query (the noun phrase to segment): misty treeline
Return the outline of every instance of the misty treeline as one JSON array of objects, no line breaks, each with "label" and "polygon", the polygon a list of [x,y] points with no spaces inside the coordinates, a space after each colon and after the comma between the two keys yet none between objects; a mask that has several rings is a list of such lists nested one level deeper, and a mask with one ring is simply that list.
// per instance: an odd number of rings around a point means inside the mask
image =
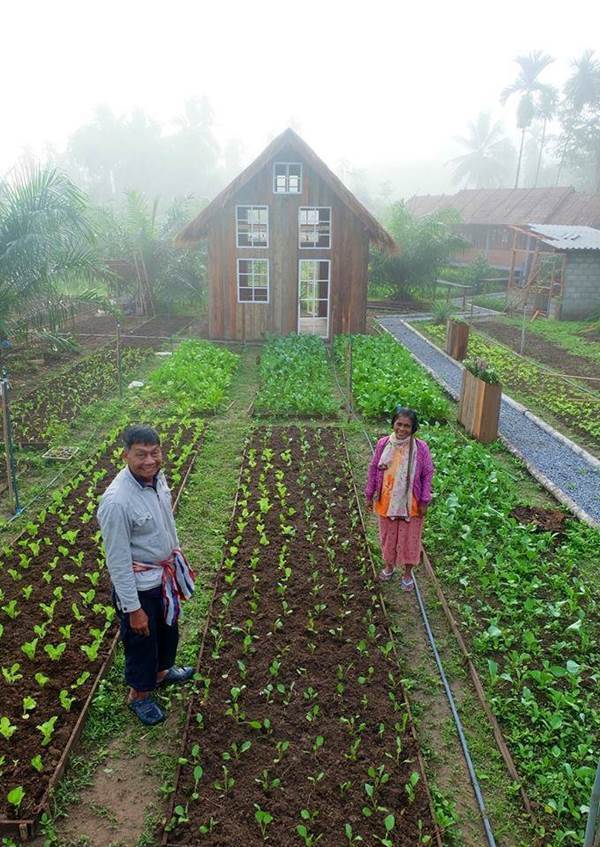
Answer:
[{"label": "misty treeline", "polygon": [[519,143],[516,148],[505,133],[501,122],[492,120],[486,109],[468,126],[466,135],[456,139],[465,152],[449,162],[454,172],[454,183],[477,188],[502,187],[526,187],[572,185],[581,191],[600,192],[600,59],[591,49],[570,62],[570,72],[559,89],[544,80],[544,72],[556,59],[540,50],[516,58],[517,74],[499,95],[501,104],[516,100]]},{"label": "misty treeline", "polygon": [[93,203],[68,175],[51,165],[25,168],[0,184],[0,342],[9,338],[12,344],[36,342],[48,349],[56,351],[69,348],[64,333],[75,313],[100,308],[116,315],[133,311],[150,314],[176,311],[190,307],[199,310],[205,297],[205,249],[201,246],[195,250],[176,248],[174,241],[176,235],[205,203],[192,197],[175,198],[159,213],[159,200],[151,201],[140,192],[128,191],[112,204]]},{"label": "misty treeline", "polygon": [[31,338],[31,330],[44,333],[48,343],[60,344],[60,332],[74,312],[86,307],[153,313],[201,306],[205,296],[205,249],[185,250],[174,247],[175,236],[240,169],[240,143],[234,140],[221,148],[214,134],[212,109],[205,97],[186,102],[183,114],[174,118],[169,126],[161,125],[140,111],[118,116],[105,106],[99,107],[90,122],[74,131],[63,151],[48,149],[45,163],[37,164],[27,154],[0,184],[0,336]]}]

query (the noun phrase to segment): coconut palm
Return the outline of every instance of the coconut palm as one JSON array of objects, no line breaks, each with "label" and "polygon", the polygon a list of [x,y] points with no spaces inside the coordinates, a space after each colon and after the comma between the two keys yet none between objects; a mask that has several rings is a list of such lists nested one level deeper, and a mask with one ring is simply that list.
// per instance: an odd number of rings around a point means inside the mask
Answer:
[{"label": "coconut palm", "polygon": [[529,55],[516,57],[516,61],[521,68],[515,81],[501,92],[500,100],[503,106],[514,93],[520,96],[517,112],[517,125],[521,132],[521,139],[514,188],[518,187],[522,158],[525,134],[536,114],[535,95],[549,90],[550,86],[540,82],[538,78],[541,72],[555,60],[551,57],[539,51],[533,51]]},{"label": "coconut palm", "polygon": [[450,163],[454,168],[453,182],[462,183],[467,187],[471,185],[477,188],[486,188],[502,186],[506,178],[514,152],[512,145],[505,136],[500,122],[492,123],[489,113],[480,113],[476,121],[468,124],[468,134],[464,137],[456,137],[456,141],[469,151],[451,160]]},{"label": "coconut palm", "polygon": [[33,320],[33,312],[58,314],[57,307],[74,301],[95,299],[95,291],[72,298],[60,292],[58,286],[73,277],[89,281],[97,277],[99,270],[94,249],[94,232],[86,213],[87,206],[85,197],[68,178],[53,168],[46,167],[19,174],[13,181],[0,183],[0,332],[6,337],[24,315]]}]

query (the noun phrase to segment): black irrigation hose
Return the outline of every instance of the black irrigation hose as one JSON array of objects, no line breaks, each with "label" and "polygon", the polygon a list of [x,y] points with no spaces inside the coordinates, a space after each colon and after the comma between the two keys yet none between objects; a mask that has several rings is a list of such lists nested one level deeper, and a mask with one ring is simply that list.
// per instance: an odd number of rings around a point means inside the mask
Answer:
[{"label": "black irrigation hose", "polygon": [[457,732],[475,795],[480,812],[487,841],[490,847],[496,847],[495,839],[492,831],[481,790],[475,771],[468,745],[450,686],[448,682],[429,622],[419,587],[415,575],[413,574],[416,595],[423,621],[450,707],[456,727]]},{"label": "black irrigation hose", "polygon": [[[429,621],[423,600],[415,575],[413,574],[416,596],[423,622],[456,727],[457,733],[481,817],[484,830],[489,847],[496,847],[496,843],[488,816],[480,785],[475,770],[462,724],[450,686],[446,676],[442,662]],[[372,454],[373,452],[373,442],[363,424],[352,408],[351,403],[348,403],[348,410],[359,425],[366,439]],[[341,395],[343,396],[343,391],[339,381],[335,364],[333,359],[332,366],[334,375]]]}]

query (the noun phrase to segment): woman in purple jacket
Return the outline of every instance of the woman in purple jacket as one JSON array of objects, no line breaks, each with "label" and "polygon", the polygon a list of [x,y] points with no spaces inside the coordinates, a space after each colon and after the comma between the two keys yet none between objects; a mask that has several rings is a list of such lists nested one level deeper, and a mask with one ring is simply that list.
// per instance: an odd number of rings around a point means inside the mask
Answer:
[{"label": "woman in purple jacket", "polygon": [[384,567],[378,577],[384,582],[393,576],[395,566],[405,568],[401,585],[403,590],[410,591],[415,587],[411,569],[419,562],[423,521],[431,499],[431,483],[434,469],[429,450],[425,442],[414,437],[419,425],[416,411],[398,405],[392,417],[392,433],[378,440],[369,466],[365,494],[368,509],[378,515],[380,542]]}]

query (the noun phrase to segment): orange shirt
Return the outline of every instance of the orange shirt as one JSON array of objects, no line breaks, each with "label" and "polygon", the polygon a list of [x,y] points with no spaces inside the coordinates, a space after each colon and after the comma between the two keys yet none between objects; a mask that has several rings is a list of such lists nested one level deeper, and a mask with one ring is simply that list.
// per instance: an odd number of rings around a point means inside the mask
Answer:
[{"label": "orange shirt", "polygon": [[[395,479],[398,472],[403,452],[407,447],[400,449],[394,449],[392,455],[392,461],[389,467],[385,470],[381,492],[378,500],[374,502],[374,512],[380,516],[387,517],[389,507]],[[411,491],[410,498],[411,496],[410,517],[418,517],[417,503],[415,498]]]}]

